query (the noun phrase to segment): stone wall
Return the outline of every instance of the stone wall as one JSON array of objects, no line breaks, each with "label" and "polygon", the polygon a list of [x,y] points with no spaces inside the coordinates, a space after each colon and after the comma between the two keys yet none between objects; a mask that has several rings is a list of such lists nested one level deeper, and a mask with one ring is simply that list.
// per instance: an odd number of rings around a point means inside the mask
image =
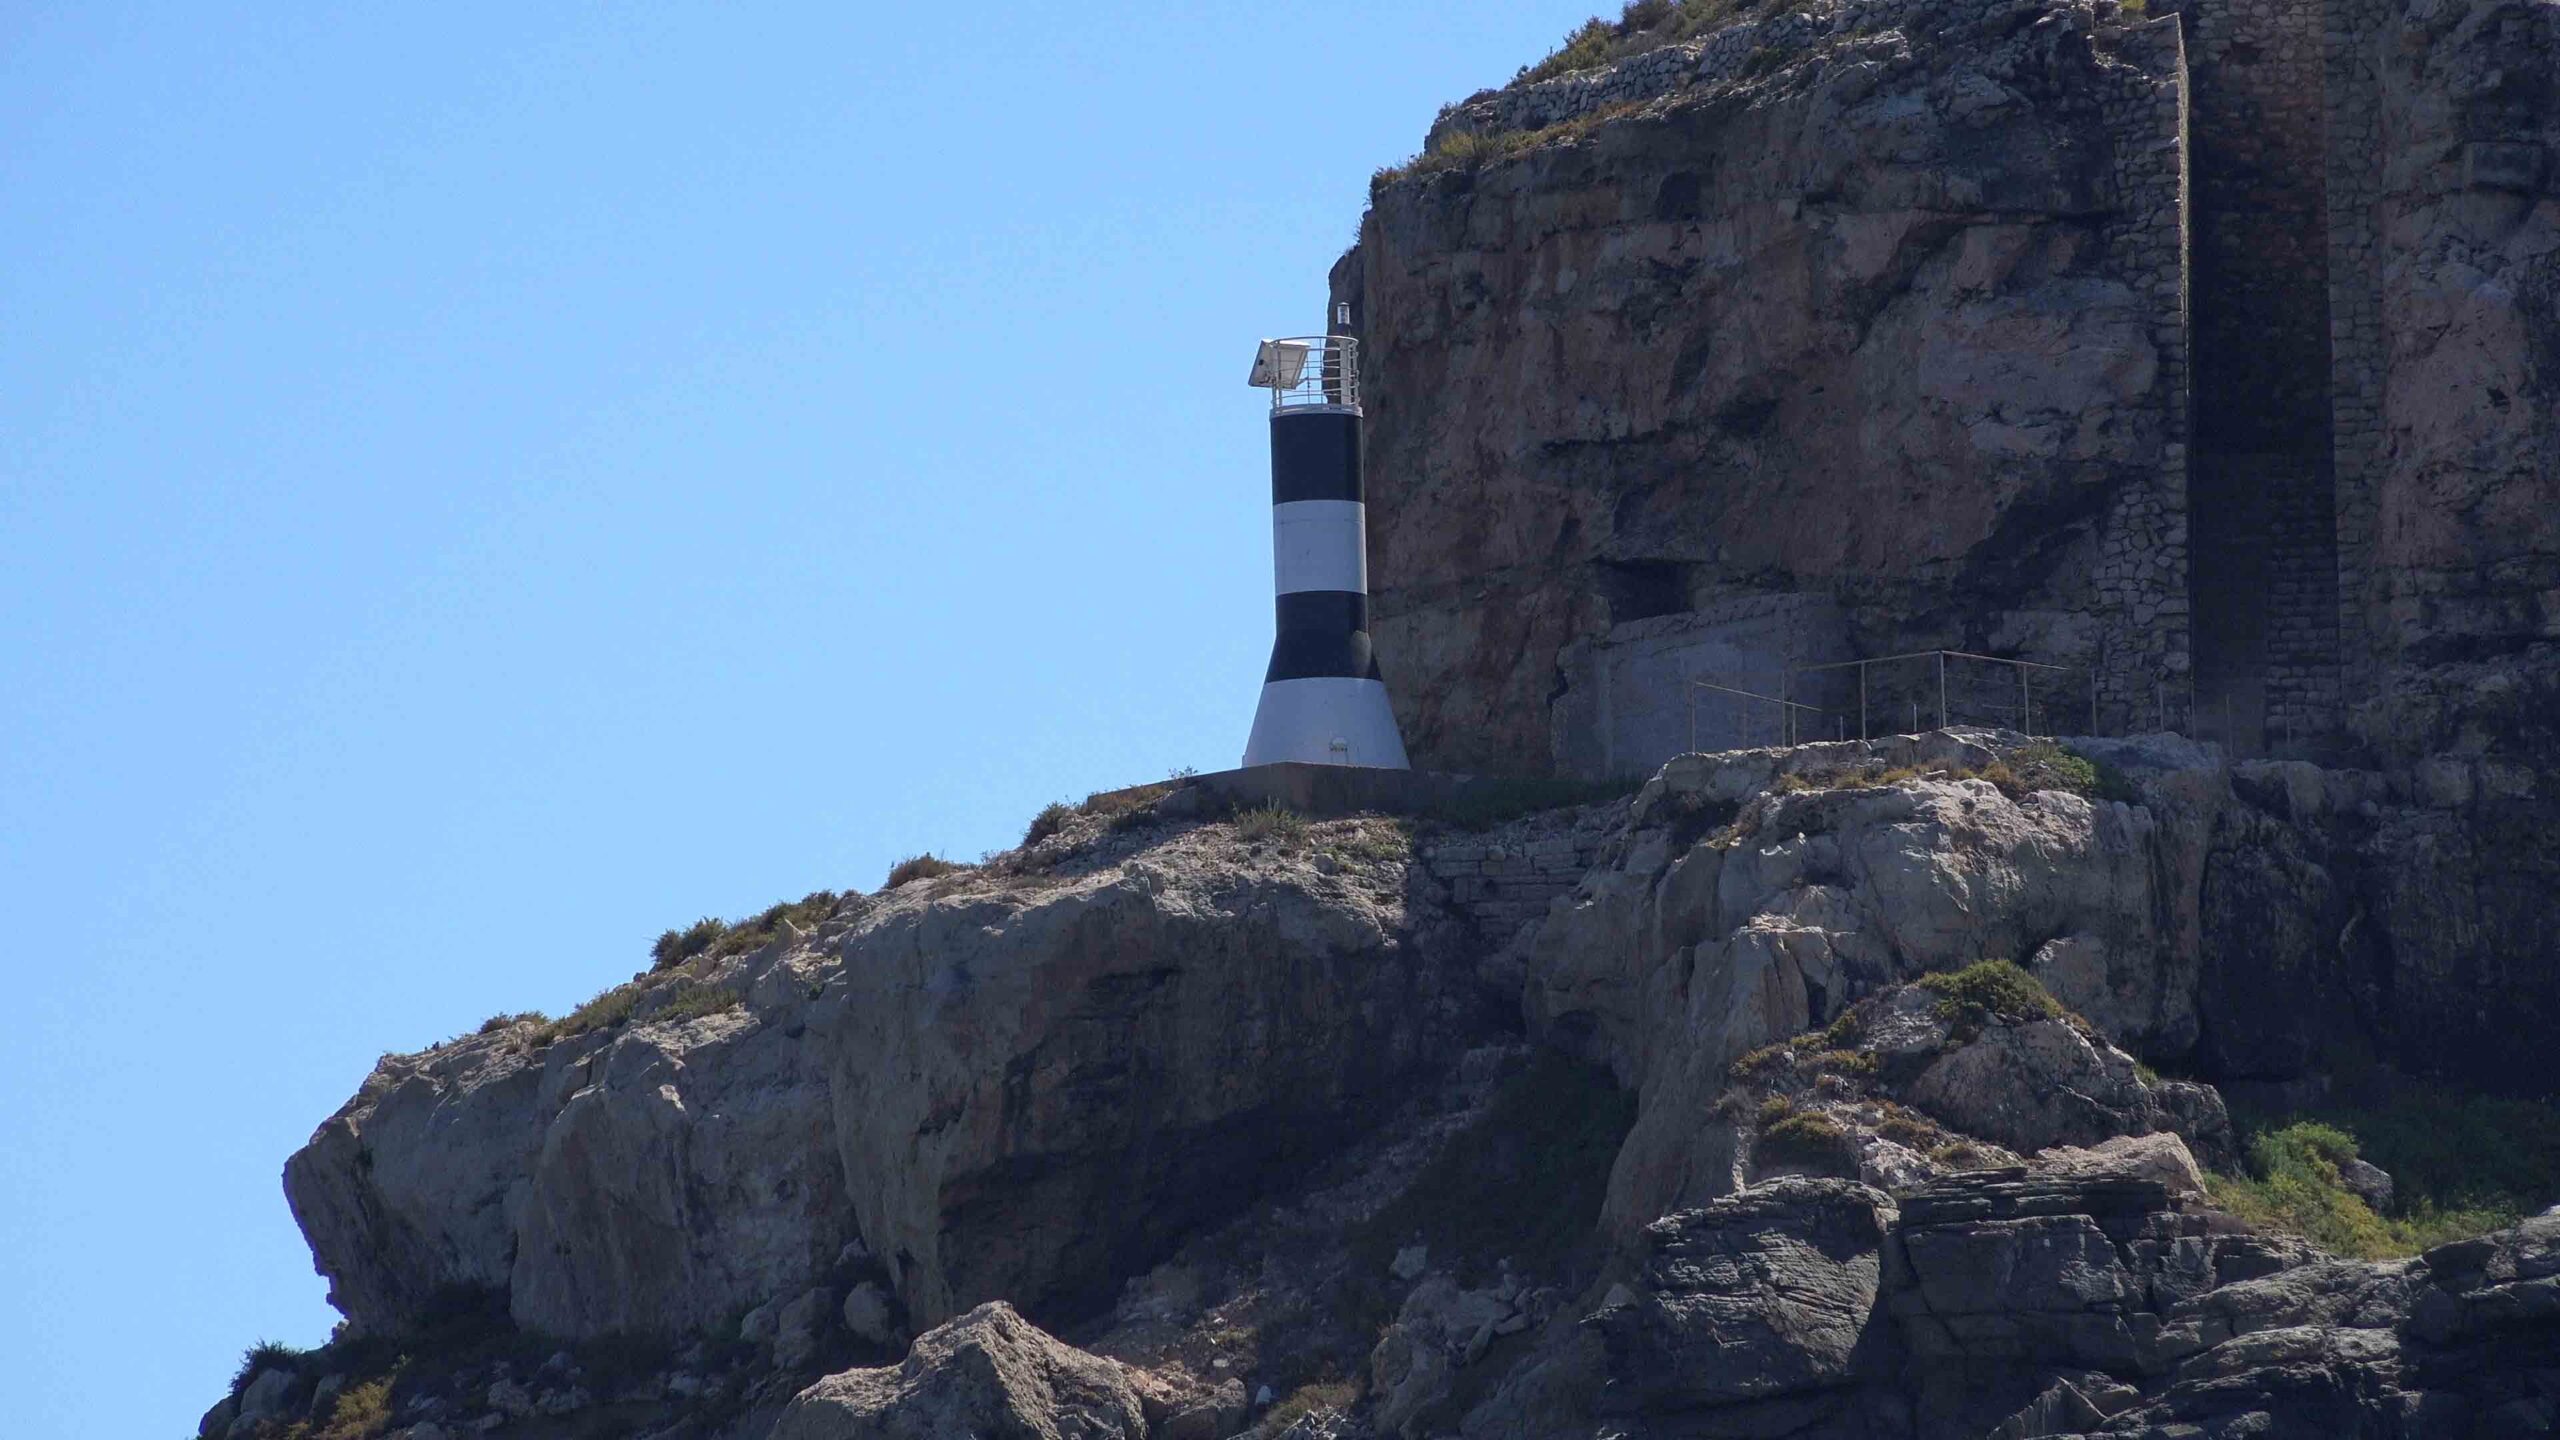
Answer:
[{"label": "stone wall", "polygon": [[2193,117],[2191,227],[2196,456],[2189,478],[2190,515],[2196,543],[2197,726],[2245,753],[2261,753],[2270,738],[2336,729],[2339,606],[2331,454],[2325,32],[2320,0],[2188,0],[2183,7]]},{"label": "stone wall", "polygon": [[[1670,755],[1783,743],[1780,708],[1761,700],[1693,688],[1698,680],[1766,697],[1786,692],[1785,667],[1832,659],[1847,649],[1844,615],[1821,596],[1756,594],[1709,601],[1680,613],[1626,621],[1595,640],[1570,643],[1558,657],[1561,692],[1549,706],[1554,769],[1563,774],[1618,777],[1648,774]],[[1827,723],[1809,738],[1834,739]]]},{"label": "stone wall", "polygon": [[1601,859],[1610,839],[1623,829],[1625,806],[1619,804],[1543,814],[1487,832],[1426,838],[1415,847],[1420,864],[1446,889],[1448,905],[1472,922],[1485,940],[1497,946],[1513,937],[1525,923],[1542,918],[1554,900],[1570,892]]},{"label": "stone wall", "polygon": [[2160,359],[2159,420],[2167,439],[2147,474],[2118,492],[2098,566],[2093,614],[2100,627],[2095,728],[2139,728],[2141,715],[2158,710],[2161,695],[2186,688],[2192,665],[2189,482],[2193,358],[2190,287],[2191,99],[2182,26],[2165,17],[2127,32],[2117,44],[2128,64],[2107,72],[2112,91],[2101,103],[2118,140],[2113,167],[2116,204],[2104,233],[2116,270],[2149,287],[2151,342]]},{"label": "stone wall", "polygon": [[2385,0],[2326,0],[2324,100],[2327,142],[2327,197],[2334,527],[2340,593],[2338,670],[2341,708],[2374,690],[2378,677],[2368,619],[2384,360],[2381,325],[2381,254],[2375,219],[2383,168],[2378,47],[2385,28]]}]

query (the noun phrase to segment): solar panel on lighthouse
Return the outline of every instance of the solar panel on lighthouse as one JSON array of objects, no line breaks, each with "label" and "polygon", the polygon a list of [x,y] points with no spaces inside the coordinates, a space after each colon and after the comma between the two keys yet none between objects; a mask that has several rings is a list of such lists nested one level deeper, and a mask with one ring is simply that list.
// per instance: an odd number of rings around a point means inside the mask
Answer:
[{"label": "solar panel on lighthouse", "polygon": [[1403,769],[1409,767],[1370,638],[1356,341],[1346,336],[1261,341],[1248,382],[1272,392],[1271,433],[1276,637],[1243,764],[1298,762]]}]

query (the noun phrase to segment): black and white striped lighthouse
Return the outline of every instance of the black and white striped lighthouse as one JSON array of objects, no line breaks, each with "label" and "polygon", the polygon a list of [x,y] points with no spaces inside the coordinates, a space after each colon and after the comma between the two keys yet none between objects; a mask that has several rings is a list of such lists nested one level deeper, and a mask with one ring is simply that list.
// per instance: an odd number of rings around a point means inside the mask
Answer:
[{"label": "black and white striped lighthouse", "polygon": [[1270,416],[1277,635],[1243,764],[1298,762],[1403,769],[1409,764],[1377,665],[1369,631],[1357,341],[1342,335],[1262,341],[1248,383],[1272,392]]}]

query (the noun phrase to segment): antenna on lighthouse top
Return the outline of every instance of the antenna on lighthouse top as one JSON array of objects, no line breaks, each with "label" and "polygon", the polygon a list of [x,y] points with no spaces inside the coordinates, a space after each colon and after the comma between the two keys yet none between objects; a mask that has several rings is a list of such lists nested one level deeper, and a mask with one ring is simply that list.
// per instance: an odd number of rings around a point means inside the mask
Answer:
[{"label": "antenna on lighthouse top", "polygon": [[1357,413],[1360,406],[1356,339],[1348,336],[1327,335],[1264,340],[1259,343],[1248,382],[1252,387],[1272,390],[1272,411],[1345,410]]}]

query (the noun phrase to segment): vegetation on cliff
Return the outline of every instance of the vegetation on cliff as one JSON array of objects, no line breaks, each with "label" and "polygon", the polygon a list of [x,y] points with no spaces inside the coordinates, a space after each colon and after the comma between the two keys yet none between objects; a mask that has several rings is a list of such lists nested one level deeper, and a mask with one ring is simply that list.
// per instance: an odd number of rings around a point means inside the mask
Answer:
[{"label": "vegetation on cliff", "polygon": [[[2210,1177],[2216,1202],[2254,1224],[2302,1236],[2334,1253],[2363,1259],[2405,1256],[2516,1224],[2560,1196],[2560,1105],[2491,1096],[2400,1076],[2361,1084],[2364,1103],[2328,1104],[2303,1114],[2242,1116],[2248,1155],[2245,1173]],[[2349,1173],[2362,1161],[2389,1176],[2388,1200],[2361,1192]]]},{"label": "vegetation on cliff", "polygon": [[1629,0],[1615,22],[1594,16],[1570,32],[1555,51],[1518,71],[1513,84],[1532,83],[1575,71],[1600,67],[1646,52],[1698,38],[1738,18],[1753,14],[1779,14],[1795,7],[1800,0],[1660,0]]}]

